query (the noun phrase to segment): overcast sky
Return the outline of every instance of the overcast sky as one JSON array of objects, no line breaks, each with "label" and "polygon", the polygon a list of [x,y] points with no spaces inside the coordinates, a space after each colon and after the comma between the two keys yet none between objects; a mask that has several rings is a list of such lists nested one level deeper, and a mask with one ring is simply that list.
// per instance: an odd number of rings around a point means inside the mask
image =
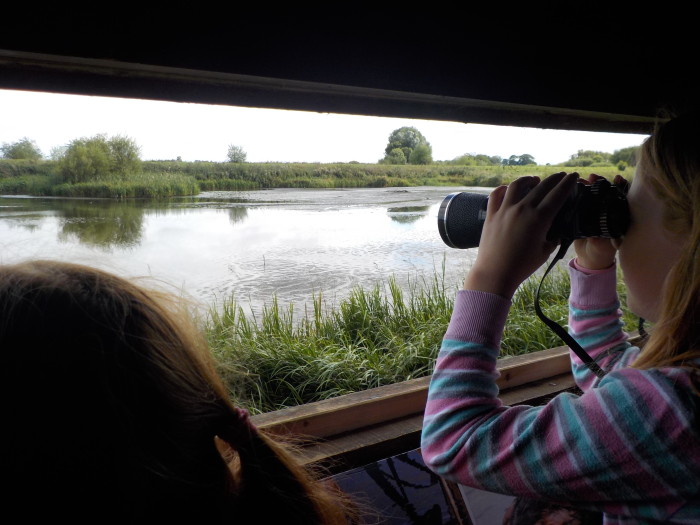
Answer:
[{"label": "overcast sky", "polygon": [[512,155],[531,154],[539,164],[554,164],[567,160],[580,149],[609,152],[640,144],[646,136],[620,134],[550,130],[377,117],[372,117],[181,103],[0,90],[0,144],[15,142],[25,137],[34,140],[44,154],[77,138],[88,137],[103,133],[109,136],[127,135],[140,146],[143,160],[163,160],[181,158],[186,161],[225,161],[229,144],[243,147],[249,162],[376,162],[382,157],[391,132],[402,126],[414,126],[424,135],[433,148],[433,160],[451,160],[465,153],[495,155],[506,158]]}]

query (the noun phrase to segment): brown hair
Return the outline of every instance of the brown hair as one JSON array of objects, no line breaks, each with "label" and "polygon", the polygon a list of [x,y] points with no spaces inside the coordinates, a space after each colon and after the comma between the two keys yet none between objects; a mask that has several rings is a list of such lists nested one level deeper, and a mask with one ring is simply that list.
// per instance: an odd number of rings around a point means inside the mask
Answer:
[{"label": "brown hair", "polygon": [[27,517],[92,517],[95,521],[147,519],[226,523],[238,522],[326,524],[347,523],[345,500],[297,465],[287,448],[254,428],[245,413],[231,404],[202,335],[176,297],[140,287],[125,279],[87,266],[51,261],[37,261],[0,267],[0,350],[2,357],[0,384],[3,421],[2,470],[8,483],[3,500]]},{"label": "brown hair", "polygon": [[633,365],[638,368],[687,365],[697,367],[691,361],[700,358],[700,243],[700,114],[690,113],[660,123],[654,133],[643,143],[638,170],[664,205],[664,227],[671,232],[687,234],[687,242],[677,262],[668,273],[662,298],[659,317],[642,352]]}]

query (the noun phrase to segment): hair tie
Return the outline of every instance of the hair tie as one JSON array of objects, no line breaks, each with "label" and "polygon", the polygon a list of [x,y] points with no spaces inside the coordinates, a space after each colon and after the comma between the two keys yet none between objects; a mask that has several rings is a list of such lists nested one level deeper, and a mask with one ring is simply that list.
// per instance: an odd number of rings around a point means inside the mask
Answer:
[{"label": "hair tie", "polygon": [[251,435],[257,432],[257,429],[250,419],[249,413],[247,410],[237,407],[235,407],[230,415],[226,420],[218,433],[219,436],[230,444],[235,448],[240,448],[240,446],[250,442]]}]

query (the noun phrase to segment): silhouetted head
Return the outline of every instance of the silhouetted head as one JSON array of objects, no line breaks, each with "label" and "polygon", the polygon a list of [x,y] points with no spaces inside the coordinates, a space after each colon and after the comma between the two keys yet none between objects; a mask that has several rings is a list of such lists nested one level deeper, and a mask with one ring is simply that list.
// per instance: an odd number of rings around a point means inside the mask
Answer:
[{"label": "silhouetted head", "polygon": [[103,521],[192,519],[199,523],[247,521],[247,517],[270,518],[284,516],[286,523],[331,523],[333,512],[342,517],[342,505],[320,510],[330,496],[317,488],[282,447],[251,426],[246,413],[231,404],[200,331],[176,298],[138,286],[127,280],[87,266],[49,261],[0,266],[0,382],[3,423],[1,447],[2,471],[6,477],[5,501],[31,522],[32,517]]}]

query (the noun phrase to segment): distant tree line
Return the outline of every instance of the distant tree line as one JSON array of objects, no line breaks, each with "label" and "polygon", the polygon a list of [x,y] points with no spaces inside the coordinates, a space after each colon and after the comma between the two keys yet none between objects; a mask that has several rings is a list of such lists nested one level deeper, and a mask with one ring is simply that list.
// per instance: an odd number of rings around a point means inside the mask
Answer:
[{"label": "distant tree line", "polygon": [[495,166],[499,165],[506,166],[516,166],[535,165],[537,164],[533,156],[529,154],[516,155],[512,155],[506,159],[499,156],[489,156],[481,154],[464,154],[448,162],[448,164],[470,166]]},{"label": "distant tree line", "polygon": [[640,146],[624,148],[611,153],[587,150],[580,150],[575,154],[570,157],[571,158],[562,165],[574,167],[590,167],[611,165],[615,165],[620,171],[624,171],[627,166],[632,167],[636,166],[640,148]]},{"label": "distant tree line", "polygon": [[[141,149],[132,138],[124,136],[109,137],[102,134],[92,137],[75,139],[65,146],[54,148],[47,157],[57,162],[57,175],[65,182],[75,183],[110,178],[126,178],[141,171]],[[383,156],[377,164],[394,165],[419,165],[442,164],[461,166],[525,166],[538,164],[531,154],[512,155],[507,158],[477,154],[465,154],[449,161],[433,161],[431,145],[419,130],[414,127],[401,127],[391,132]],[[587,150],[581,150],[559,165],[570,167],[616,166],[622,172],[629,166],[635,167],[639,146],[626,148],[610,153]],[[38,162],[45,158],[34,140],[24,137],[18,142],[0,144],[0,158]],[[245,163],[248,155],[241,146],[230,144],[225,158],[230,163]]]},{"label": "distant tree line", "polygon": [[[429,142],[416,127],[402,127],[395,130],[390,134],[383,158],[379,160],[379,164],[433,164],[432,149]],[[620,171],[624,171],[627,166],[635,166],[639,146],[626,148],[610,153],[587,150],[581,150],[559,165],[570,167],[590,167],[615,165]],[[507,158],[467,153],[449,161],[443,161],[447,164],[463,166],[518,166],[537,165],[536,159],[531,154],[512,155]]]}]

